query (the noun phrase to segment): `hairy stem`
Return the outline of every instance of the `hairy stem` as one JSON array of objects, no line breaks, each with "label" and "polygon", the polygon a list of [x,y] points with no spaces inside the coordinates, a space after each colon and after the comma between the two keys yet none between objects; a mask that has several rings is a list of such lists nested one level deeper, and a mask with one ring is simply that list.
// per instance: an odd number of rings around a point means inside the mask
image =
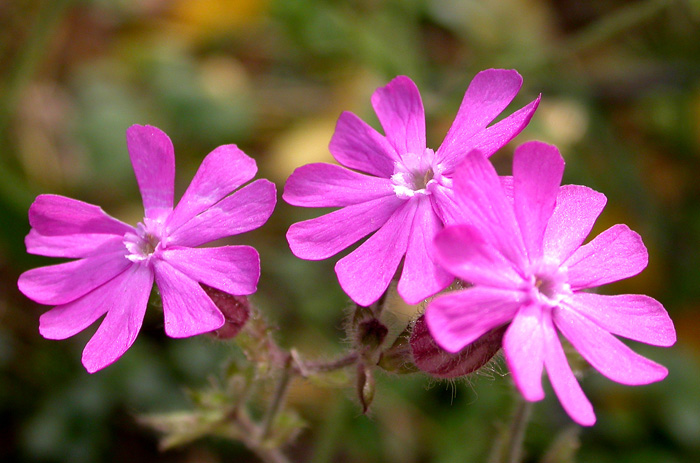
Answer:
[{"label": "hairy stem", "polygon": [[303,377],[315,374],[335,371],[354,364],[358,359],[358,354],[355,352],[351,352],[340,358],[327,362],[309,362],[300,359],[297,353],[293,350],[291,354],[295,361],[295,372]]},{"label": "hairy stem", "polygon": [[260,429],[244,412],[240,411],[234,415],[235,422],[241,428],[241,439],[248,449],[254,453],[265,463],[290,463],[290,461],[280,449],[276,448],[269,448],[263,445],[260,439],[255,436],[260,436]]},{"label": "hairy stem", "polygon": [[269,435],[275,418],[281,409],[285,399],[291,377],[292,377],[292,358],[291,354],[287,354],[278,382],[272,402],[263,419],[260,434],[260,440],[264,441]]},{"label": "hairy stem", "polygon": [[509,430],[508,439],[505,449],[504,463],[520,463],[522,459],[523,449],[523,443],[527,426],[532,409],[532,403],[522,398],[518,397],[518,401]]}]

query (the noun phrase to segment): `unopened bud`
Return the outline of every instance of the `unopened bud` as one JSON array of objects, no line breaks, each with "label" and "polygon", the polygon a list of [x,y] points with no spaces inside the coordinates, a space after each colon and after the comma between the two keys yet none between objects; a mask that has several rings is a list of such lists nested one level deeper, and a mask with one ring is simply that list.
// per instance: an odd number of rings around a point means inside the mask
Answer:
[{"label": "unopened bud", "polygon": [[461,377],[476,371],[488,363],[501,347],[503,336],[507,327],[503,326],[489,331],[457,353],[450,353],[441,348],[435,341],[429,331],[423,315],[416,320],[410,339],[411,348],[415,365],[421,370],[435,377],[444,379]]},{"label": "unopened bud", "polygon": [[410,331],[410,327],[407,327],[395,340],[391,346],[383,351],[379,360],[378,366],[388,372],[399,374],[408,374],[420,371],[413,362],[413,358],[409,341]]},{"label": "unopened bud", "polygon": [[376,389],[374,376],[371,368],[366,366],[362,363],[358,363],[357,368],[357,374],[356,391],[363,410],[363,414],[366,414],[374,398]]},{"label": "unopened bud", "polygon": [[379,320],[375,318],[370,318],[359,323],[356,330],[356,339],[357,345],[368,348],[372,350],[377,349],[383,342],[388,333],[388,328]]},{"label": "unopened bud", "polygon": [[204,290],[224,316],[225,322],[220,328],[207,334],[218,339],[230,339],[237,335],[241,330],[249,318],[250,314],[250,304],[247,296],[240,296],[232,295],[211,287],[205,285],[201,285]]}]

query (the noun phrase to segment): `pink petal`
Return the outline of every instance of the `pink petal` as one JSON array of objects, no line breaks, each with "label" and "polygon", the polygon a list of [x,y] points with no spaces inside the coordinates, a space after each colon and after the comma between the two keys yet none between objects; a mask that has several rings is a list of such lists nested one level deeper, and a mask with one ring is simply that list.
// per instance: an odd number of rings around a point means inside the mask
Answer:
[{"label": "pink petal", "polygon": [[100,289],[102,299],[107,311],[107,315],[83,351],[82,362],[88,372],[93,373],[113,363],[125,353],[134,342],[141,328],[153,282],[153,272],[146,266],[132,264],[129,269]]},{"label": "pink petal", "polygon": [[560,341],[552,322],[551,317],[546,317],[543,325],[544,347],[544,364],[551,384],[561,404],[570,417],[579,424],[585,426],[592,426],[596,420],[592,405],[583,392],[569,365]]},{"label": "pink petal", "polygon": [[573,253],[563,264],[568,267],[569,284],[573,290],[596,287],[608,283],[628,278],[637,274],[645,268],[648,262],[648,254],[640,236],[625,225],[618,224],[605,231]]},{"label": "pink petal", "polygon": [[433,337],[440,346],[449,352],[456,353],[482,336],[489,331],[511,321],[522,303],[520,292],[475,286],[461,291],[457,291],[438,296],[429,302],[425,314],[427,324]]},{"label": "pink petal", "polygon": [[406,251],[411,227],[417,206],[416,202],[409,200],[396,210],[377,232],[350,254],[337,262],[335,269],[340,285],[352,300],[363,306],[368,306],[377,301],[386,290],[394,276],[400,262]]},{"label": "pink petal", "polygon": [[184,248],[168,249],[162,252],[161,257],[173,267],[188,277],[196,281],[233,295],[248,295],[255,292],[260,275],[260,259],[256,250],[249,246],[225,246],[212,248]]},{"label": "pink petal", "polygon": [[144,204],[145,217],[156,220],[163,219],[165,215],[171,212],[173,207],[175,167],[174,149],[170,138],[158,128],[151,126],[132,125],[126,132],[127,147]]},{"label": "pink petal", "polygon": [[506,197],[510,203],[514,205],[514,180],[512,176],[500,176],[499,179],[503,190]]},{"label": "pink petal", "polygon": [[134,231],[132,227],[106,214],[100,207],[84,202],[58,195],[39,195],[31,205],[29,211],[29,223],[40,235],[51,236],[78,234],[109,234],[123,236],[126,232]]},{"label": "pink petal", "polygon": [[108,311],[115,298],[115,293],[119,292],[132,272],[127,269],[108,282],[72,302],[54,307],[40,316],[39,331],[44,338],[58,340],[68,338],[82,331],[89,326]]},{"label": "pink petal", "polygon": [[522,84],[522,77],[514,70],[489,69],[478,73],[469,85],[454,121],[437,153],[437,158],[448,163],[452,162],[474,148],[470,138],[486,127],[492,121],[504,110],[517,94]]},{"label": "pink petal", "polygon": [[235,145],[224,145],[217,148],[206,156],[189,186],[171,215],[168,219],[167,224],[168,230],[174,230],[198,214],[206,210],[227,196],[244,183],[252,179],[257,171],[256,163]]},{"label": "pink petal", "polygon": [[641,385],[659,381],[666,377],[668,372],[666,368],[650,360],[635,353],[628,347],[608,332],[572,309],[560,308],[554,308],[554,322],[556,326],[586,360],[598,371],[611,380],[628,385]]},{"label": "pink petal", "polygon": [[122,249],[109,249],[114,247],[114,243],[109,243],[108,249],[103,252],[86,258],[61,264],[37,268],[23,273],[18,280],[18,287],[21,292],[31,299],[41,304],[56,305],[68,303],[73,301],[102,285],[124,271],[132,263],[124,257],[126,250],[122,243],[118,243]]},{"label": "pink petal", "polygon": [[419,91],[414,82],[406,76],[398,76],[385,86],[376,90],[371,99],[375,111],[386,134],[386,138],[396,150],[400,157],[405,153],[422,154],[426,149],[425,116],[423,106]]},{"label": "pink petal", "polygon": [[554,211],[545,230],[543,242],[543,253],[559,262],[563,262],[570,257],[572,253],[578,249],[590,232],[597,218],[602,211],[606,203],[606,197],[602,194],[584,186],[574,185],[564,185],[559,190]]},{"label": "pink petal", "polygon": [[468,225],[456,225],[447,227],[438,234],[434,242],[435,246],[435,257],[437,262],[450,273],[469,283],[505,289],[518,287],[523,280],[511,263],[500,254],[490,243],[486,242],[481,233],[473,227]]},{"label": "pink petal", "polygon": [[264,179],[259,179],[247,185],[191,219],[175,230],[170,232],[167,241],[168,246],[195,247],[215,240],[235,235],[258,228],[265,223],[272,213],[276,203],[276,189],[273,183]]},{"label": "pink petal", "polygon": [[505,195],[499,178],[490,162],[481,153],[473,152],[466,156],[465,160],[455,172],[454,181],[456,193],[457,206],[463,211],[463,217],[481,233],[500,253],[514,264],[516,268],[524,268],[527,262],[525,250],[520,230],[517,224],[512,204]]},{"label": "pink petal", "polygon": [[455,193],[453,187],[446,187],[436,182],[428,185],[426,190],[431,194],[433,201],[433,207],[435,212],[441,221],[445,226],[455,224],[465,223],[464,215],[464,211],[461,210],[455,197]]},{"label": "pink petal", "polygon": [[418,205],[411,229],[403,270],[398,285],[398,292],[408,304],[417,304],[426,298],[432,296],[446,287],[453,281],[454,277],[443,270],[433,259],[433,249],[432,242],[438,231],[442,230],[442,224],[433,210],[430,198],[426,196],[417,198]]},{"label": "pink petal", "polygon": [[329,150],[337,161],[344,166],[381,177],[389,178],[393,174],[394,168],[394,161],[398,160],[398,156],[394,148],[385,138],[354,114],[344,111],[339,118],[329,145]]},{"label": "pink petal", "polygon": [[99,234],[79,234],[48,236],[39,234],[35,229],[31,229],[25,240],[27,253],[52,257],[75,258],[81,258],[90,256],[96,253],[100,253],[102,248],[123,243],[123,237],[119,235]]},{"label": "pink petal", "polygon": [[389,179],[369,176],[358,173],[336,165],[318,163],[303,166],[296,169],[288,179],[285,185],[283,199],[288,203],[296,206],[309,207],[342,207],[365,202],[389,195],[394,195],[393,184]]},{"label": "pink petal", "polygon": [[155,260],[154,263],[156,283],[162,296],[165,325],[165,331],[168,336],[175,338],[184,338],[212,331],[221,327],[225,321],[224,316],[198,283],[172,266],[168,262],[161,260]]},{"label": "pink petal", "polygon": [[518,147],[515,151],[513,163],[514,210],[531,261],[539,260],[542,256],[542,245],[544,233],[549,219],[553,212],[564,169],[564,161],[556,147],[539,142],[528,142]]},{"label": "pink petal", "polygon": [[624,295],[608,296],[589,293],[578,292],[568,301],[572,308],[594,322],[603,329],[619,336],[653,345],[669,347],[676,342],[676,334],[673,323],[661,303],[650,297],[643,295]]},{"label": "pink petal", "polygon": [[535,304],[522,306],[508,328],[503,339],[503,344],[506,362],[513,376],[513,380],[525,399],[529,401],[537,401],[543,399],[545,395],[542,385],[542,374],[544,363],[544,340],[542,327],[544,315],[541,308]]},{"label": "pink petal", "polygon": [[370,233],[382,227],[390,217],[405,201],[394,196],[388,196],[363,203],[349,206],[314,219],[296,223],[291,226],[287,234],[287,239],[294,255],[302,259],[315,260],[320,260],[330,257],[351,245]]},{"label": "pink petal", "polygon": [[539,96],[527,105],[497,123],[478,132],[469,140],[470,150],[476,150],[489,157],[517,136],[529,123],[540,102],[541,96]]}]

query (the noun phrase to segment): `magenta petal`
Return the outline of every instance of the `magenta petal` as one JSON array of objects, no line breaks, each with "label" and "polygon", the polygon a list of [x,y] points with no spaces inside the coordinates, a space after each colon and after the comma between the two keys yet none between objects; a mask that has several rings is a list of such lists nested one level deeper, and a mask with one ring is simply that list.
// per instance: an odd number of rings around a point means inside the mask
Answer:
[{"label": "magenta petal", "polygon": [[673,323],[662,304],[649,296],[641,295],[621,295],[609,296],[580,292],[576,292],[569,302],[576,311],[594,322],[603,329],[619,336],[653,345],[669,347],[676,342],[676,334]]},{"label": "magenta petal", "polygon": [[231,193],[237,188],[254,177],[257,170],[255,161],[248,156],[235,145],[224,145],[218,147],[206,156],[189,186],[167,221],[168,230],[174,230],[196,215],[206,210]]},{"label": "magenta petal", "polygon": [[417,197],[418,205],[411,229],[403,270],[398,286],[398,292],[408,304],[417,304],[426,298],[432,296],[446,287],[453,281],[454,277],[441,268],[433,259],[433,247],[432,242],[438,231],[442,229],[442,224],[433,210],[429,196]]},{"label": "magenta petal", "polygon": [[124,257],[125,249],[120,243],[122,250],[107,250],[103,253],[97,253],[93,256],[61,264],[32,269],[22,274],[18,281],[18,287],[21,292],[31,299],[41,304],[54,305],[64,304],[75,300],[107,282],[126,269],[132,263]]},{"label": "magenta petal", "polygon": [[481,233],[470,225],[456,225],[447,227],[436,236],[434,243],[435,247],[436,261],[449,272],[466,282],[474,284],[507,289],[516,287],[521,283],[522,279],[509,261],[502,256],[493,246],[486,242]]},{"label": "magenta petal", "polygon": [[481,233],[498,251],[518,268],[525,268],[527,260],[520,230],[516,220],[512,204],[505,195],[499,178],[490,162],[481,153],[473,152],[467,155],[464,161],[455,172],[454,181],[457,205],[464,213],[463,217]]},{"label": "magenta petal", "polygon": [[376,90],[371,98],[372,104],[386,135],[387,140],[391,143],[400,157],[404,154],[409,153],[422,155],[426,148],[425,117],[423,105],[418,88],[412,80],[405,76],[398,76],[385,86]]},{"label": "magenta petal", "polygon": [[115,298],[122,289],[124,283],[132,273],[126,270],[106,283],[72,302],[54,307],[40,316],[39,331],[44,338],[58,340],[70,337],[82,331],[89,326],[108,311]]},{"label": "magenta petal", "polygon": [[504,110],[517,94],[522,84],[522,77],[514,70],[489,69],[478,73],[469,85],[454,121],[437,153],[439,160],[449,162],[467,152],[473,148],[470,138],[483,129]]},{"label": "magenta petal", "polygon": [[456,353],[489,331],[511,321],[521,303],[520,292],[481,287],[477,286],[460,291],[453,292],[438,296],[429,303],[425,313],[426,321],[433,337],[440,346],[449,352]]},{"label": "magenta petal", "polygon": [[321,260],[336,254],[384,225],[390,217],[405,201],[393,196],[388,196],[363,203],[349,206],[314,219],[295,223],[288,230],[287,237],[290,247],[295,256],[303,259],[314,260]]},{"label": "magenta petal", "polygon": [[551,384],[560,402],[565,410],[574,421],[583,426],[592,426],[596,420],[592,405],[583,392],[571,369],[551,319],[547,317],[543,326],[544,344],[544,363]]},{"label": "magenta petal", "polygon": [[437,183],[433,183],[427,186],[433,200],[433,207],[435,212],[441,221],[445,226],[455,224],[466,223],[464,216],[464,211],[461,210],[455,197],[454,189],[450,187],[446,187]]},{"label": "magenta petal", "polygon": [[343,112],[339,118],[329,145],[329,150],[337,161],[344,166],[381,177],[389,178],[393,174],[394,168],[394,161],[399,159],[395,150],[385,137],[380,134],[354,114],[349,112]]},{"label": "magenta petal", "polygon": [[225,321],[224,316],[198,283],[172,266],[168,262],[161,260],[155,260],[154,263],[156,283],[162,296],[165,325],[165,331],[168,336],[175,338],[184,338],[212,331],[221,327]]},{"label": "magenta petal", "polygon": [[542,325],[544,316],[540,307],[534,304],[521,307],[504,335],[503,344],[506,362],[513,376],[513,380],[525,399],[529,401],[537,401],[543,399],[545,395],[542,385],[542,374],[544,363],[544,341]]},{"label": "magenta petal", "polygon": [[515,152],[513,163],[514,210],[531,263],[542,258],[542,246],[544,233],[549,219],[553,212],[564,169],[564,161],[556,147],[539,142],[528,142],[518,147]]},{"label": "magenta petal", "polygon": [[476,150],[489,157],[509,142],[523,130],[529,123],[533,115],[539,104],[541,97],[538,97],[527,105],[495,124],[477,133],[469,140],[470,150]]},{"label": "magenta petal", "polygon": [[635,353],[628,347],[608,332],[572,309],[562,308],[556,308],[554,312],[554,322],[556,326],[586,360],[598,371],[611,380],[628,385],[641,385],[659,381],[666,377],[668,372],[665,367]]},{"label": "magenta petal", "polygon": [[342,207],[369,201],[389,195],[394,195],[393,184],[389,179],[370,176],[361,174],[336,165],[318,163],[303,166],[296,169],[288,179],[284,188],[283,199],[288,203],[296,206],[311,207]]},{"label": "magenta petal", "polygon": [[388,287],[407,248],[410,230],[417,206],[415,202],[409,200],[399,207],[380,229],[359,247],[347,256],[337,262],[335,269],[340,285],[352,300],[363,306],[368,306],[377,301]]},{"label": "magenta petal", "polygon": [[568,267],[569,284],[573,290],[595,287],[634,276],[643,270],[648,262],[648,254],[640,236],[625,225],[618,224],[605,231],[573,253],[563,264]]},{"label": "magenta petal", "polygon": [[543,245],[544,254],[558,262],[562,262],[569,258],[573,252],[578,249],[590,232],[597,218],[602,211],[606,203],[606,197],[602,194],[584,186],[574,185],[564,185],[559,190],[554,211],[550,219],[544,234]]},{"label": "magenta petal", "polygon": [[158,128],[151,126],[133,125],[127,129],[126,136],[127,146],[143,201],[145,212],[145,217],[152,219],[163,219],[165,215],[171,212],[173,207],[175,167],[174,149],[170,138]]},{"label": "magenta petal", "polygon": [[247,185],[191,219],[169,234],[167,244],[186,247],[195,247],[212,241],[246,232],[257,228],[264,224],[273,212],[276,201],[276,189],[273,183],[264,179],[259,179]]},{"label": "magenta petal", "polygon": [[78,234],[100,234],[123,235],[128,232],[133,231],[132,227],[106,214],[100,207],[77,200],[58,195],[45,194],[37,197],[30,207],[29,212],[29,223],[40,235],[51,236]]},{"label": "magenta petal", "polygon": [[35,229],[31,229],[25,240],[26,247],[28,253],[33,254],[52,257],[73,258],[81,258],[90,256],[98,252],[106,246],[109,247],[123,243],[123,237],[118,235],[100,234],[79,234],[48,236],[39,234]]},{"label": "magenta petal", "polygon": [[124,354],[134,342],[141,328],[153,282],[153,273],[148,267],[141,265],[132,265],[129,269],[100,289],[100,296],[107,309],[107,314],[100,326],[83,351],[82,362],[88,372],[93,373],[111,364]]},{"label": "magenta petal", "polygon": [[185,275],[196,281],[233,295],[248,295],[255,292],[260,275],[260,259],[257,251],[249,246],[226,246],[211,248],[184,248],[168,249],[162,252],[162,259],[167,261],[173,267]]}]

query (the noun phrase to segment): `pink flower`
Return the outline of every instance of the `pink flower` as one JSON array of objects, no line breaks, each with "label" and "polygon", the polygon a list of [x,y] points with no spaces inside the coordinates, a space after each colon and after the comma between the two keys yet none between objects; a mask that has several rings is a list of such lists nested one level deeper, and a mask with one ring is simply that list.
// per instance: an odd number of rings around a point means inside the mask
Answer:
[{"label": "pink flower", "polygon": [[192,336],[220,328],[225,322],[224,316],[205,292],[200,283],[234,295],[246,295],[255,292],[260,273],[258,252],[250,246],[195,247],[214,240],[241,233],[261,226],[271,214],[276,201],[275,186],[267,180],[256,180],[228,197],[232,191],[253,178],[257,170],[255,162],[234,145],[220,146],[206,157],[178,205],[173,209],[175,166],[173,145],[167,135],[155,127],[134,125],[127,130],[127,144],[146,212],[143,222],[133,227],[107,215],[97,206],[57,195],[40,195],[30,207],[29,220],[32,228],[26,239],[27,252],[46,256],[78,259],[69,262],[30,270],[21,275],[18,282],[19,290],[38,303],[56,306],[40,317],[40,332],[47,339],[65,339],[78,333],[106,314],[100,326],[83,351],[82,363],[91,374],[113,363],[132,345],[141,327],[154,279],[162,297],[166,334],[175,338]]},{"label": "pink flower", "polygon": [[484,156],[475,152],[468,156],[455,175],[456,194],[466,225],[449,226],[438,235],[435,242],[438,263],[457,277],[473,284],[470,288],[437,297],[429,305],[426,312],[428,326],[437,343],[450,352],[457,352],[493,328],[510,323],[503,340],[505,358],[516,385],[527,400],[536,401],[544,397],[541,377],[544,368],[563,407],[574,420],[583,425],[591,425],[596,421],[592,406],[583,393],[567,361],[557,333],[562,334],[596,370],[612,380],[627,385],[640,385],[662,380],[667,374],[666,368],[635,353],[613,335],[659,346],[671,346],[676,340],[674,327],[665,309],[658,301],[643,295],[606,296],[582,291],[636,275],[647,266],[648,254],[639,235],[624,225],[614,225],[586,244],[582,244],[607,201],[605,196],[584,186],[568,185],[560,187],[565,162],[555,147],[531,141],[517,148],[513,163],[512,196],[507,195],[494,169]]},{"label": "pink flower", "polygon": [[352,113],[345,112],[340,116],[329,149],[338,162],[348,168],[323,163],[306,165],[297,169],[287,181],[283,197],[289,204],[306,207],[341,207],[337,211],[292,225],[287,235],[292,252],[302,259],[321,260],[334,255],[371,233],[376,232],[353,252],[338,261],[335,268],[341,287],[358,304],[367,306],[378,300],[385,291],[405,255],[402,274],[398,284],[398,292],[408,303],[417,303],[448,286],[453,278],[434,262],[429,250],[433,237],[450,220],[453,208],[452,177],[455,168],[469,151],[477,149],[489,156],[516,136],[528,123],[539,102],[539,98],[498,123],[486,127],[514,98],[522,84],[522,77],[514,70],[488,70],[478,73],[467,90],[455,120],[437,152],[426,147],[424,109],[418,89],[409,78],[400,75],[372,95],[372,105],[387,136],[382,136]]}]

